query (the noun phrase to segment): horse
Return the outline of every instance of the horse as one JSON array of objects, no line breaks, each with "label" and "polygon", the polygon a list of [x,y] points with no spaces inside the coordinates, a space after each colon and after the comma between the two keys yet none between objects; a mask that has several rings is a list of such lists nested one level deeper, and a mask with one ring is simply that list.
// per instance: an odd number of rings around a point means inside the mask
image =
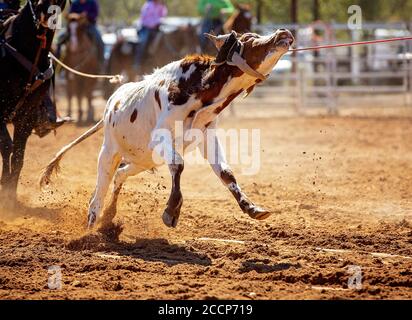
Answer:
[{"label": "horse", "polygon": [[226,33],[230,33],[231,31],[235,31],[242,34],[245,33],[250,32],[252,28],[252,24],[253,16],[251,10],[251,5],[247,4],[236,4],[236,10],[231,17],[229,17],[223,28]]},{"label": "horse", "polygon": [[[209,33],[216,35],[227,33],[234,31],[241,34],[245,33],[250,32],[252,28],[252,24],[253,16],[251,12],[252,8],[250,4],[236,4],[236,8],[235,12],[231,15],[225,23],[217,23],[214,29],[210,30],[209,29]],[[205,47],[203,49],[203,53],[210,55],[216,54],[216,50],[210,42],[207,42]]]},{"label": "horse", "polygon": [[[93,41],[88,34],[87,30],[89,22],[87,18],[83,15],[73,13],[69,13],[68,19],[69,40],[64,55],[63,62],[74,69],[84,73],[95,74],[99,74],[99,63],[97,55],[97,48]],[[68,109],[67,114],[70,118],[72,114],[72,98],[76,95],[78,106],[78,124],[83,123],[82,99],[86,97],[88,105],[86,123],[90,124],[94,122],[94,108],[92,103],[93,97],[93,91],[97,83],[96,79],[82,77],[66,71]]]},{"label": "horse", "polygon": [[[46,97],[51,84],[53,70],[51,62],[48,56],[52,43],[55,31],[53,25],[49,23],[55,16],[55,12],[49,11],[50,6],[57,4],[63,11],[67,0],[28,0],[25,5],[18,13],[7,31],[11,36],[7,41],[0,39],[0,137],[0,151],[3,163],[0,183],[2,187],[1,193],[4,198],[14,201],[17,197],[17,185],[23,167],[26,145],[29,137],[38,123],[38,111]],[[14,128],[12,140],[6,124],[12,124]]]},{"label": "horse", "polygon": [[[175,60],[183,58],[186,55],[201,51],[196,27],[189,24],[189,25],[180,27],[170,32],[159,31],[149,46],[147,53],[142,64],[142,74],[151,73],[154,68],[163,66]],[[138,44],[130,42],[123,38],[119,38],[111,51],[107,66],[107,74],[123,74],[127,76],[128,81],[132,81],[137,75],[133,68]],[[113,86],[107,86],[105,90],[107,98],[114,91]]]}]

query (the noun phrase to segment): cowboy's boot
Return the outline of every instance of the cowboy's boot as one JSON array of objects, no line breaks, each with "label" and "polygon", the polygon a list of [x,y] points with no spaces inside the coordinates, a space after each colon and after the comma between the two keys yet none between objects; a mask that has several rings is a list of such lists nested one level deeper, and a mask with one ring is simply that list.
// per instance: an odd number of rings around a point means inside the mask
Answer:
[{"label": "cowboy's boot", "polygon": [[35,128],[33,132],[41,138],[42,138],[49,134],[50,132],[54,131],[60,127],[64,124],[71,121],[70,117],[61,118],[57,115],[57,111],[55,105],[52,101],[49,95],[47,95],[44,100],[42,105],[39,109],[38,124]]}]

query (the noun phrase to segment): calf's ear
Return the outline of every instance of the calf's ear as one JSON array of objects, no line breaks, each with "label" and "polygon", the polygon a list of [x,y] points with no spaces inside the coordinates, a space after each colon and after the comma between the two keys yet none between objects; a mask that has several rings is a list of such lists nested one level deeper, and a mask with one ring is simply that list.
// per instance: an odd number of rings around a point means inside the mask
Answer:
[{"label": "calf's ear", "polygon": [[228,34],[217,36],[207,33],[203,34],[210,40],[211,40],[217,49],[220,50],[223,46],[227,40],[227,39],[233,35],[235,35],[235,37],[237,37],[237,33],[233,31],[231,34]]},{"label": "calf's ear", "polygon": [[229,34],[222,46],[219,49],[219,51],[215,61],[215,63],[219,65],[220,64],[231,61],[234,53],[237,52],[241,55],[242,53],[242,45],[238,39],[237,40],[237,35],[235,32],[231,32],[233,33]]}]

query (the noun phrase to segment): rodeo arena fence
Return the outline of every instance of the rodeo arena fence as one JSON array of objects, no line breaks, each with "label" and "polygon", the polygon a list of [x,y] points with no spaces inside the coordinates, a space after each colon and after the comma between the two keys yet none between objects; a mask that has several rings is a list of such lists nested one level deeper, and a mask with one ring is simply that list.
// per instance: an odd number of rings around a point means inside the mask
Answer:
[{"label": "rodeo arena fence", "polygon": [[[389,43],[385,43],[363,46],[346,47],[314,51],[290,52],[280,61],[267,82],[259,86],[253,95],[261,100],[260,105],[287,106],[292,107],[299,113],[303,113],[313,107],[325,107],[328,113],[337,114],[341,108],[352,107],[371,106],[375,107],[384,106],[399,107],[412,106],[412,41],[400,41]],[[295,32],[297,39],[297,47],[316,46],[339,43],[344,39],[348,42],[385,39],[396,37],[407,37],[411,36],[407,25],[402,23],[385,24],[369,23],[363,24],[362,30],[349,30],[347,24],[326,24],[321,21],[308,25],[263,25],[256,28],[260,32],[265,34],[277,28],[287,28]]]}]

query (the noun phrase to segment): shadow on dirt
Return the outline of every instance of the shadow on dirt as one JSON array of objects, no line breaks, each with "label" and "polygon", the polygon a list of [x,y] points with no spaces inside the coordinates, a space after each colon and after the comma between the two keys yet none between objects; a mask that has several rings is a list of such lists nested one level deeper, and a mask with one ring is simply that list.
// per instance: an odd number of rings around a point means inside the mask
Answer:
[{"label": "shadow on dirt", "polygon": [[121,241],[115,241],[100,233],[93,233],[71,241],[67,245],[67,249],[75,251],[91,251],[101,253],[107,253],[121,257],[131,257],[135,259],[141,259],[145,261],[156,262],[162,262],[169,266],[184,264],[207,266],[211,265],[212,261],[206,254],[194,252],[194,249],[183,245],[171,244],[166,239],[140,239],[133,243]]},{"label": "shadow on dirt", "polygon": [[170,266],[187,263],[188,264],[206,266],[210,266],[212,262],[210,258],[205,254],[192,251],[193,249],[183,246],[174,244],[170,244],[166,239],[140,239],[134,244],[127,244],[126,246],[122,246],[118,253],[147,261],[155,261],[162,262]]},{"label": "shadow on dirt", "polygon": [[283,263],[271,264],[270,261],[266,260],[249,260],[242,262],[242,266],[239,268],[239,272],[244,273],[250,272],[251,271],[255,271],[258,273],[269,273],[287,270],[291,268],[295,268],[296,269],[301,267],[301,265],[299,264]]},{"label": "shadow on dirt", "polygon": [[18,201],[6,200],[2,197],[0,197],[0,212],[3,218],[13,220],[19,218],[26,217],[39,218],[37,219],[47,220],[52,222],[56,222],[60,218],[61,214],[61,209],[52,209],[44,207],[30,207]]}]

